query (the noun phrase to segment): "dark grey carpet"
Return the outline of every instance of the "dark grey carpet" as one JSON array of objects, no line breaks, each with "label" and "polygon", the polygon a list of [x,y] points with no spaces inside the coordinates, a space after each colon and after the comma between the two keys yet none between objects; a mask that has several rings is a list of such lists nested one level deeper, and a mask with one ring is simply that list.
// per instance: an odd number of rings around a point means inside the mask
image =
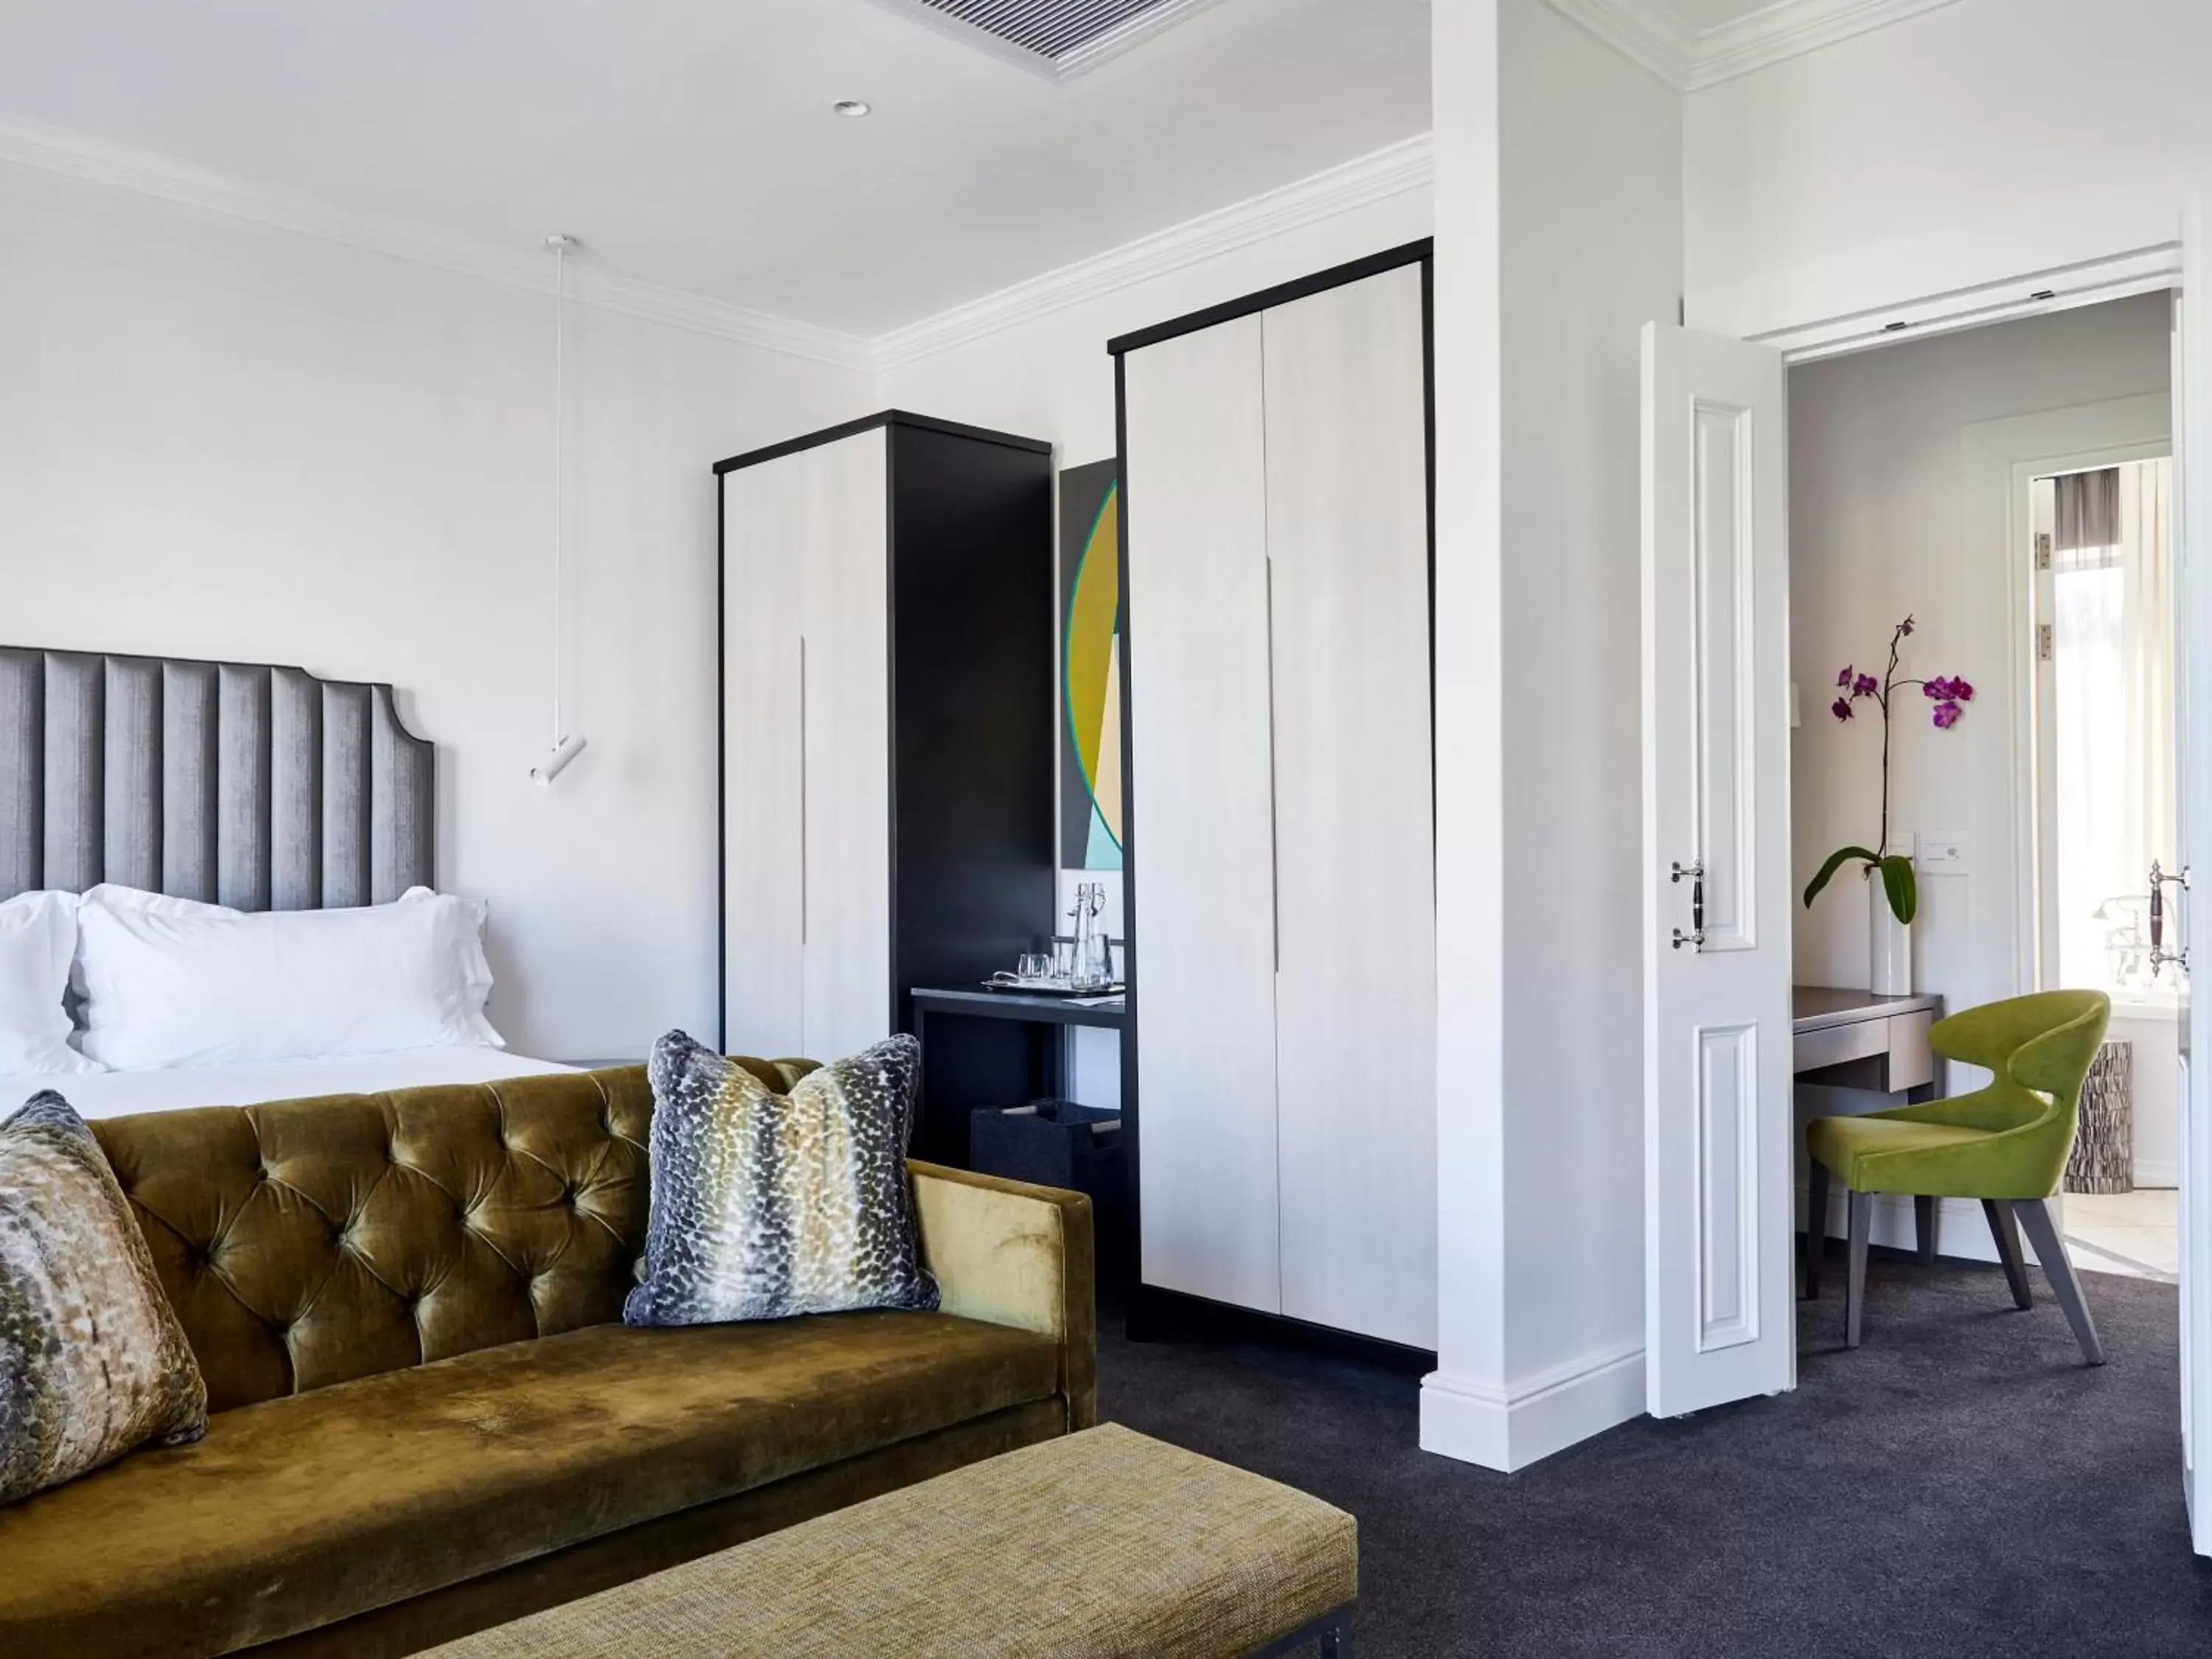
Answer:
[{"label": "dark grey carpet", "polygon": [[1878,1259],[1871,1267],[1864,1346],[1842,1349],[1839,1258],[1819,1304],[1801,1304],[1801,1384],[1796,1393],[1668,1423],[1639,1419],[1510,1478],[1418,1451],[1416,1384],[1354,1363],[1254,1344],[1123,1340],[1115,1321],[1101,1340],[1103,1410],[1109,1419],[1310,1491],[1356,1515],[1361,1528],[1360,1652],[1375,1659],[1420,1656],[1869,1656],[2212,1655],[2212,1567],[2191,1553],[2179,1481],[2176,1292],[2170,1285],[2102,1274],[2085,1281],[2112,1364],[2088,1371],[2039,1274],[2033,1310],[2014,1312],[1996,1268]]}]

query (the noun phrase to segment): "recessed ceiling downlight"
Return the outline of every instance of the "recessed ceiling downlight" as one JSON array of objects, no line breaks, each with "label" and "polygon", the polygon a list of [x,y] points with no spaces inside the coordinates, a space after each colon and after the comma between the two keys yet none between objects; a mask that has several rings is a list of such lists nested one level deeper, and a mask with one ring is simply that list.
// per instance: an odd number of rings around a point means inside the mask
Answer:
[{"label": "recessed ceiling downlight", "polygon": [[848,118],[860,118],[868,116],[872,112],[872,105],[865,100],[848,99],[836,101],[832,107],[837,115]]}]

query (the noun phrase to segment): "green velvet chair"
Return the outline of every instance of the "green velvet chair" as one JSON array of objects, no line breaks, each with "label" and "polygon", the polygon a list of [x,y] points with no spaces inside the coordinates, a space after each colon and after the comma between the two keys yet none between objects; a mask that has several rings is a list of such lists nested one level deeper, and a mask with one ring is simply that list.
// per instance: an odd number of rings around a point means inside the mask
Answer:
[{"label": "green velvet chair", "polygon": [[2017,1230],[2024,1226],[2090,1366],[2104,1364],[2104,1355],[2079,1282],[2045,1202],[2057,1190],[2075,1137],[2080,1092],[2105,1035],[2111,1004],[2101,992],[2059,990],[2021,997],[1969,1010],[1935,1024],[1929,1039],[1937,1054],[1989,1069],[1992,1081],[1974,1093],[1861,1115],[1817,1117],[1807,1129],[1810,1169],[1806,1290],[1817,1297],[1832,1172],[1849,1193],[1849,1271],[1845,1306],[1846,1346],[1860,1346],[1873,1196],[1881,1192],[1915,1197],[1921,1259],[1933,1260],[1936,1200],[1945,1198],[1980,1199],[2018,1308],[2032,1304]]}]

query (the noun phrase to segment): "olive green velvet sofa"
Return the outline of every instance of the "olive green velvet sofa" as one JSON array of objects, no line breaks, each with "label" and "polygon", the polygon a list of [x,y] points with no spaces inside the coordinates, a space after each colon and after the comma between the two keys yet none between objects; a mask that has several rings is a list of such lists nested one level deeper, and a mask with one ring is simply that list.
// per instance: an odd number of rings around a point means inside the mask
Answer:
[{"label": "olive green velvet sofa", "polygon": [[[1097,1418],[1091,1220],[1084,1197],[914,1164],[922,1251],[944,1293],[939,1314],[860,1313],[732,1326],[634,1331],[618,1322],[646,1229],[651,1094],[642,1067],[273,1104],[143,1115],[95,1124],[208,1381],[212,1419],[202,1443],[144,1452],[0,1510],[0,1651],[14,1658],[257,1653],[400,1655],[619,1583],[976,1460],[1090,1425]],[[787,1089],[804,1064],[744,1061],[775,1086]]]}]

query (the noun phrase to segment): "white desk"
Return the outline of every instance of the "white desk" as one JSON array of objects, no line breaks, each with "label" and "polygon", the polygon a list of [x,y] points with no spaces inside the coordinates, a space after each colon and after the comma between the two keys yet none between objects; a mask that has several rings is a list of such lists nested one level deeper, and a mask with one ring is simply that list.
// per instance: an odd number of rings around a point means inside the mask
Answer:
[{"label": "white desk", "polygon": [[1929,1042],[1929,1030],[1942,1014],[1942,999],[1935,995],[1881,996],[1860,989],[1800,986],[1793,988],[1793,1071],[1801,1080],[1868,1090],[1921,1100],[1935,1097],[1935,1057]]}]

